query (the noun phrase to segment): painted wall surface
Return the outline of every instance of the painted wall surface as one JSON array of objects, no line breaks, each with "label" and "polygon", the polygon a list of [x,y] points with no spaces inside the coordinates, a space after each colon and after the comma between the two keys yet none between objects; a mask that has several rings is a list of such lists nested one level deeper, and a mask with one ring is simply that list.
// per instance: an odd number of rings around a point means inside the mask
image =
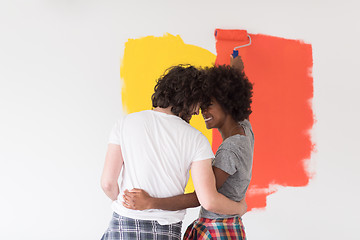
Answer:
[{"label": "painted wall surface", "polygon": [[[136,78],[156,78],[171,62],[161,62],[162,58],[208,66],[220,56],[213,33],[216,28],[233,29],[246,29],[258,41],[273,41],[259,48],[247,49],[244,58],[250,80],[255,82],[255,98],[262,99],[270,93],[265,90],[286,84],[289,91],[277,93],[290,98],[295,94],[306,93],[301,99],[312,98],[300,113],[294,110],[295,103],[286,102],[286,107],[273,105],[268,114],[274,114],[284,128],[270,129],[260,127],[265,118],[255,114],[255,109],[260,109],[262,101],[254,102],[254,114],[251,120],[258,126],[255,137],[282,129],[284,135],[274,134],[278,141],[304,130],[305,142],[295,147],[298,140],[282,142],[281,149],[307,149],[302,157],[303,161],[294,172],[281,179],[286,168],[284,160],[276,161],[275,141],[260,143],[271,161],[257,161],[256,169],[259,188],[273,193],[260,200],[243,218],[248,239],[357,239],[357,226],[360,221],[359,160],[358,148],[360,141],[358,137],[360,116],[358,108],[360,85],[357,75],[360,37],[358,8],[357,1],[271,1],[203,1],[190,2],[152,1],[21,1],[0,1],[0,205],[0,239],[100,239],[109,222],[111,214],[110,202],[100,189],[100,179],[109,133],[115,121],[126,111],[139,111],[135,106],[121,107],[137,88]],[[124,94],[128,70],[126,63],[138,64],[137,75],[130,75],[129,95]],[[163,50],[170,46],[146,42],[155,40],[166,39],[179,46],[171,51]],[[252,67],[260,59],[272,58],[269,69]],[[198,209],[189,209],[184,222],[185,226],[196,217]],[[278,72],[291,75],[292,82],[285,82],[275,77]],[[286,50],[276,48],[279,41],[297,45]],[[296,64],[299,73],[286,68],[278,69],[282,65]],[[152,75],[141,76],[141,71],[153,68]],[[151,92],[141,92],[145,102]],[[301,58],[309,61],[299,61],[295,56],[302,53]],[[287,61],[280,64],[281,56],[287,56]],[[256,158],[263,160],[261,153],[256,151]],[[288,159],[293,152],[289,150],[284,158]],[[274,103],[283,104],[281,100],[271,99]],[[290,131],[296,126],[300,127],[296,133]],[[195,121],[201,129],[201,118]],[[212,134],[204,131],[212,142]],[[311,64],[312,71],[304,72]],[[155,52],[159,58],[153,58]]]},{"label": "painted wall surface", "polygon": [[[310,158],[313,149],[310,135],[313,125],[313,114],[311,102],[313,97],[313,86],[312,69],[313,65],[311,45],[298,40],[292,40],[258,34],[251,34],[242,41],[233,37],[240,34],[240,30],[224,30],[220,29],[216,31],[217,38],[216,47],[217,53],[216,64],[230,64],[229,54],[235,47],[245,45],[251,40],[251,45],[237,49],[244,62],[246,74],[254,84],[254,93],[252,107],[253,112],[250,118],[256,138],[256,146],[254,150],[253,176],[247,194],[248,210],[266,207],[266,197],[275,192],[277,188],[275,185],[288,186],[307,186],[312,173],[306,167],[306,163]],[[217,149],[222,140],[219,132],[214,128],[213,141],[213,149]]]}]

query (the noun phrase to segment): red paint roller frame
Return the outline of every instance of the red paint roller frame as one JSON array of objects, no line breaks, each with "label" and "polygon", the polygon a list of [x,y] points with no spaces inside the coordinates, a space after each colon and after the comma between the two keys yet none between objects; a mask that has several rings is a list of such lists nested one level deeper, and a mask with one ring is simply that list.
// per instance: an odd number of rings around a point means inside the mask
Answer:
[{"label": "red paint roller frame", "polygon": [[237,49],[244,47],[250,46],[251,44],[251,38],[248,34],[246,30],[230,30],[216,29],[214,34],[216,40],[230,41],[245,42],[245,43],[234,48],[232,55],[233,58],[236,58],[238,55],[238,51]]}]

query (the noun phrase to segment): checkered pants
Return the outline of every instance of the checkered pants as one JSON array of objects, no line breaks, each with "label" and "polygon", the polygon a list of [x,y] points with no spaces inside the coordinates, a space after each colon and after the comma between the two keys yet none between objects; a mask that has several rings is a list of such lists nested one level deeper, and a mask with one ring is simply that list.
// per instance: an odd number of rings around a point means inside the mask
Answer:
[{"label": "checkered pants", "polygon": [[157,221],[151,220],[145,220],[133,219],[121,216],[114,212],[111,221],[107,230],[104,234],[101,240],[181,240],[181,230],[182,222],[177,223],[168,225],[160,225]]},{"label": "checkered pants", "polygon": [[191,239],[201,240],[246,240],[246,236],[245,234],[244,227],[240,218],[238,216],[233,218],[219,219],[214,219],[200,218],[196,220],[190,225],[188,227],[184,235],[184,240],[193,240]]}]

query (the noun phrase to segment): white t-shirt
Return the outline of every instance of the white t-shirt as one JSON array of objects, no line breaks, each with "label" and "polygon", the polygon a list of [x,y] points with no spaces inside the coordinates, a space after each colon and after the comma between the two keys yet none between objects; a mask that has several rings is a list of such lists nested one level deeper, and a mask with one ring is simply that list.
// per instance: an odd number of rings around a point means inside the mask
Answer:
[{"label": "white t-shirt", "polygon": [[124,162],[121,174],[119,180],[120,193],[117,200],[113,202],[112,207],[115,212],[123,216],[136,219],[151,220],[156,220],[161,224],[172,224],[183,220],[185,214],[185,210],[175,211],[169,211],[153,209],[142,211],[128,209],[122,206],[122,195],[125,189],[139,188],[144,190],[154,197],[168,197],[182,194],[189,178],[189,172],[192,162],[197,161],[214,158],[210,144],[204,135],[179,117],[151,110],[148,110],[126,115],[116,123],[110,135],[109,143],[120,145]]}]

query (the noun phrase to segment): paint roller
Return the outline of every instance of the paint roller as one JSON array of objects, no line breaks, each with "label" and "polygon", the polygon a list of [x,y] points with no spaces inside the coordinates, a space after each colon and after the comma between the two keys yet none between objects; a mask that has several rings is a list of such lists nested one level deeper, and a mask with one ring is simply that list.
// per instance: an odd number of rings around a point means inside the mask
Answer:
[{"label": "paint roller", "polygon": [[215,32],[215,38],[216,40],[235,41],[244,42],[248,42],[248,43],[235,47],[232,54],[233,58],[236,58],[238,55],[238,51],[237,49],[251,45],[251,38],[248,34],[246,30],[232,30],[216,29]]}]

